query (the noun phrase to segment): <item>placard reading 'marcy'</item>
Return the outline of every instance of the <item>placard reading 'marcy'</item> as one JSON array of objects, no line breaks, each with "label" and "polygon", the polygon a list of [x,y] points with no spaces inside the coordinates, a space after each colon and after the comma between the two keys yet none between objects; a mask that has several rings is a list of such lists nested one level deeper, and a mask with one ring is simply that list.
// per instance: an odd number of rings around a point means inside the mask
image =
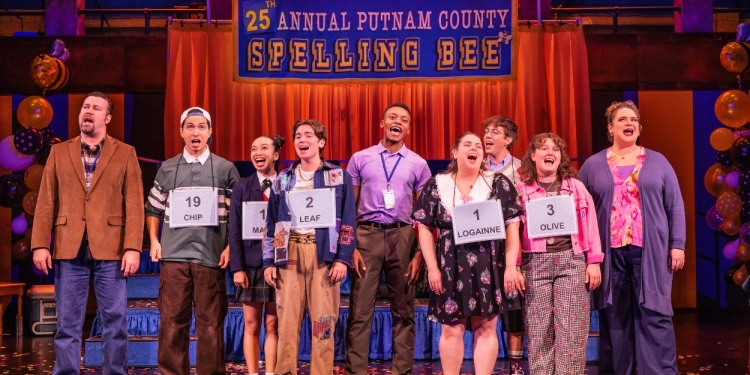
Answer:
[{"label": "placard reading 'marcy'", "polygon": [[454,209],[453,216],[453,224],[454,240],[456,245],[489,240],[505,239],[505,225],[502,213],[502,207],[499,200],[492,200],[482,202],[470,203],[458,206]]},{"label": "placard reading 'marcy'", "polygon": [[572,197],[568,195],[562,195],[531,200],[526,203],[526,223],[528,230],[529,238],[535,238],[577,234],[578,230],[574,203]]}]

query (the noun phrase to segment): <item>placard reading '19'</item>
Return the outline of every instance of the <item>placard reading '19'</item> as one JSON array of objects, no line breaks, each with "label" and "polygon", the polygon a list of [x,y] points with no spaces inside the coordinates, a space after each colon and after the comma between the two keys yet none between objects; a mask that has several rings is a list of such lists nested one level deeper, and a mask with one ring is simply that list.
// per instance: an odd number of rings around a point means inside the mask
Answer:
[{"label": "placard reading '19'", "polygon": [[505,239],[505,225],[502,213],[502,207],[500,201],[496,200],[490,200],[490,201],[470,203],[459,206],[454,209],[453,218],[453,224],[454,240],[456,245],[489,240]]},{"label": "placard reading '19'", "polygon": [[568,195],[562,195],[531,200],[526,203],[526,222],[528,230],[529,238],[536,238],[577,234],[578,230],[574,203],[572,197]]},{"label": "placard reading '19'", "polygon": [[256,202],[242,202],[242,239],[247,240],[258,240],[263,239],[264,231],[266,227],[266,219],[268,202]]},{"label": "placard reading '19'", "polygon": [[288,192],[288,203],[292,218],[291,229],[302,228],[317,228],[334,227],[336,223],[335,190],[327,188],[315,189]]},{"label": "placard reading '19'", "polygon": [[207,187],[201,187],[199,188],[178,188],[170,192],[170,228],[206,226],[218,226],[218,189]]}]

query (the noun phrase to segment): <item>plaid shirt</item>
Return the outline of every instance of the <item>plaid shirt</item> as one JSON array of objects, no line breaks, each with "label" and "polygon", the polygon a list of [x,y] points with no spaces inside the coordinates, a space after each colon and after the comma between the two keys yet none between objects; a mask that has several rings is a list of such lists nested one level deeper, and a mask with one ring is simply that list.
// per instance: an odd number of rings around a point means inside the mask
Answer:
[{"label": "plaid shirt", "polygon": [[104,144],[104,138],[96,145],[90,146],[81,139],[81,155],[85,172],[86,184],[87,191],[90,187],[92,179],[101,150]]}]

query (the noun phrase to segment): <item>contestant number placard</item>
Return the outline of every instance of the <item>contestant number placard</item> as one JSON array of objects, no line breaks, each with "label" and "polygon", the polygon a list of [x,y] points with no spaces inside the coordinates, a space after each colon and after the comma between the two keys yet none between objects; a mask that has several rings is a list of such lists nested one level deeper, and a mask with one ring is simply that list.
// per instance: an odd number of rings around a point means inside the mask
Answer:
[{"label": "contestant number placard", "polygon": [[502,207],[499,200],[488,201],[464,204],[455,208],[452,219],[454,235],[454,241],[456,245],[490,240],[505,239],[505,225],[502,213]]},{"label": "contestant number placard", "polygon": [[264,231],[266,227],[267,207],[268,206],[267,202],[257,202],[254,201],[250,202],[242,202],[242,238],[245,240],[259,240],[263,239]]},{"label": "contestant number placard", "polygon": [[328,188],[316,189],[293,191],[288,193],[288,204],[292,218],[291,229],[302,228],[317,228],[334,227],[336,223],[335,190]]},{"label": "contestant number placard", "polygon": [[526,203],[526,222],[529,238],[535,238],[578,234],[575,206],[572,197],[568,195],[562,195],[531,200]]},{"label": "contestant number placard", "polygon": [[176,189],[170,192],[170,228],[206,226],[218,226],[218,189],[209,187],[204,188]]}]

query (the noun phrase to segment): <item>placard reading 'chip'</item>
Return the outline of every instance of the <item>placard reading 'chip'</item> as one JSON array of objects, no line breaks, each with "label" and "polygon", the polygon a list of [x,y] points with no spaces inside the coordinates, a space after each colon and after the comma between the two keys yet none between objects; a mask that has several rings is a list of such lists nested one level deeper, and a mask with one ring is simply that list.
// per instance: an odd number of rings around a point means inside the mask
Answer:
[{"label": "placard reading 'chip'", "polygon": [[500,201],[496,200],[489,200],[489,201],[470,203],[455,207],[452,219],[455,244],[459,245],[467,243],[501,239],[505,239],[505,225],[502,213],[502,207]]},{"label": "placard reading 'chip'", "polygon": [[218,189],[209,187],[191,188],[180,188],[170,191],[170,224],[170,228],[192,227],[205,226],[218,226]]},{"label": "placard reading 'chip'", "polygon": [[572,197],[568,195],[556,196],[536,199],[526,202],[526,222],[529,238],[537,238],[577,234],[578,230],[574,203]]},{"label": "placard reading 'chip'", "polygon": [[335,190],[328,188],[315,189],[294,191],[288,193],[288,204],[292,218],[291,229],[304,228],[319,228],[334,227],[336,223]]},{"label": "placard reading 'chip'", "polygon": [[263,239],[264,231],[266,227],[267,207],[268,206],[267,202],[255,201],[250,201],[246,202],[242,202],[242,240],[258,240]]}]

